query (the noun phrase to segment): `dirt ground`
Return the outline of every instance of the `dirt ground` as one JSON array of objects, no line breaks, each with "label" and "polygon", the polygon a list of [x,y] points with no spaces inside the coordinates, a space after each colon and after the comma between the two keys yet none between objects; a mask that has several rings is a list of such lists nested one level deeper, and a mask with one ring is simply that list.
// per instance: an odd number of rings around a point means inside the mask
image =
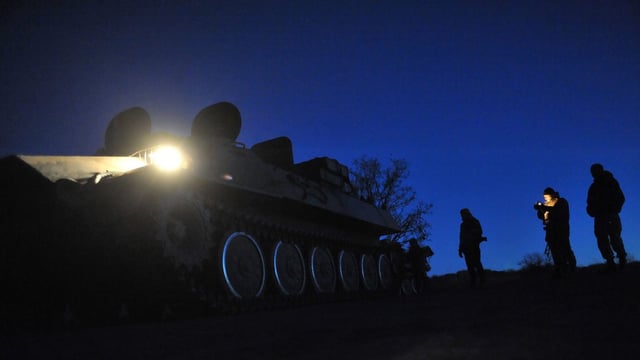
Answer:
[{"label": "dirt ground", "polygon": [[0,359],[44,358],[49,359],[396,359],[616,359],[637,358],[640,351],[640,263],[631,263],[623,272],[602,275],[600,266],[579,269],[576,273],[561,279],[552,279],[548,273],[490,272],[485,286],[470,289],[463,276],[451,275],[433,278],[427,294],[411,297],[401,296],[336,303],[301,306],[293,309],[268,311],[204,319],[85,329],[48,334],[15,335],[1,338]]}]

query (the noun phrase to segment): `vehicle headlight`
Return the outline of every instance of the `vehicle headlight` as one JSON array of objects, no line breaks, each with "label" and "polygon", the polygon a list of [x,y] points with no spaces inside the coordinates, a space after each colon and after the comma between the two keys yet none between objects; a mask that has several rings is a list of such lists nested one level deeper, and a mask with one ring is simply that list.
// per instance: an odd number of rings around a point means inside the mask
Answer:
[{"label": "vehicle headlight", "polygon": [[150,163],[156,166],[160,169],[166,171],[174,171],[181,168],[185,167],[185,160],[182,153],[178,148],[171,146],[161,146],[154,149],[150,152],[149,157]]}]

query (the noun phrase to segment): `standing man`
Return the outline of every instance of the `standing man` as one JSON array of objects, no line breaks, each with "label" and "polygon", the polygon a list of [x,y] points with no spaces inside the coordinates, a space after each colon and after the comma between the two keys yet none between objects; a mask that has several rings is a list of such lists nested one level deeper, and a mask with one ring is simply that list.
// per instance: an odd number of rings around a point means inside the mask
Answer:
[{"label": "standing man", "polygon": [[587,213],[594,218],[594,232],[597,239],[597,244],[602,256],[606,261],[607,267],[611,272],[616,269],[613,257],[613,251],[617,255],[620,269],[623,269],[626,264],[626,253],[621,235],[622,227],[619,214],[625,201],[624,195],[617,181],[613,176],[611,172],[604,170],[603,165],[596,163],[591,166],[590,170],[593,177],[593,182],[588,191],[587,204]]},{"label": "standing man", "polygon": [[536,203],[533,208],[537,210],[537,217],[543,221],[545,232],[545,240],[551,252],[555,269],[555,275],[559,276],[568,271],[574,271],[576,268],[576,260],[570,244],[569,204],[567,200],[560,197],[559,193],[549,186],[543,192],[544,203]]},{"label": "standing man", "polygon": [[469,209],[464,208],[460,210],[462,221],[460,227],[459,248],[458,253],[460,258],[464,257],[470,279],[471,286],[474,286],[476,282],[476,275],[479,279],[480,283],[484,283],[484,270],[481,262],[480,243],[487,240],[482,235],[483,231],[479,221],[472,215]]},{"label": "standing man", "polygon": [[427,262],[427,258],[433,255],[433,252],[429,246],[421,247],[416,239],[412,238],[409,242],[410,245],[408,249],[407,256],[411,269],[414,274],[415,283],[413,285],[416,292],[421,292],[427,285],[428,280],[427,273],[430,269],[430,266]]}]

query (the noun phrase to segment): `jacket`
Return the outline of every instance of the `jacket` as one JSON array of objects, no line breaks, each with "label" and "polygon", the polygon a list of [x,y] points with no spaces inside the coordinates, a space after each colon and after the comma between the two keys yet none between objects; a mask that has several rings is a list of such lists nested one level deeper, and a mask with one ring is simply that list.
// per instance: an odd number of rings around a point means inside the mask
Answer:
[{"label": "jacket", "polygon": [[589,189],[587,199],[587,213],[592,217],[609,217],[617,214],[620,212],[625,201],[624,195],[617,181],[609,171],[604,171],[599,176],[595,178]]},{"label": "jacket", "polygon": [[459,251],[466,252],[479,250],[479,245],[481,241],[483,232],[480,222],[476,218],[472,216],[465,217],[460,226],[460,234]]}]

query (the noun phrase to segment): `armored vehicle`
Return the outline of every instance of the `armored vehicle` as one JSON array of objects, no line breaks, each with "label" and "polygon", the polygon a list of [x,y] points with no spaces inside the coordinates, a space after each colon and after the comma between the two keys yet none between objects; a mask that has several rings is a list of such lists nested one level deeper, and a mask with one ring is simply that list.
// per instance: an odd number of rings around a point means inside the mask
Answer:
[{"label": "armored vehicle", "polygon": [[283,136],[247,147],[236,140],[241,128],[240,112],[232,103],[221,102],[202,109],[193,120],[190,136],[181,137],[151,132],[150,117],[143,108],[131,108],[115,116],[108,125],[104,146],[93,156],[47,156],[13,155],[0,159],[1,185],[0,276],[2,316],[18,321],[62,320],[66,323],[83,323],[196,315],[222,309],[227,311],[284,306],[315,301],[364,296],[395,290],[397,283],[390,255],[381,245],[380,236],[400,231],[390,214],[358,198],[350,182],[348,168],[332,158],[321,157],[294,164],[291,140]]}]

